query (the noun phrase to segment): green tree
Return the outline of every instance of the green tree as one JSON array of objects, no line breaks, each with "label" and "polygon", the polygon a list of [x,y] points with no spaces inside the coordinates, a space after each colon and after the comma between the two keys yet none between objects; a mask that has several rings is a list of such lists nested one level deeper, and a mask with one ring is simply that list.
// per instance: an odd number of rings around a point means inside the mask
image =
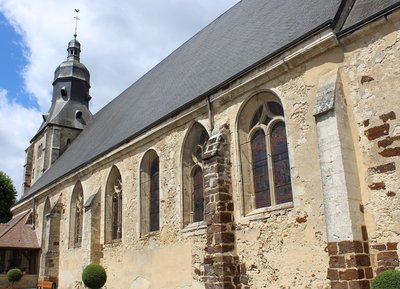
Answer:
[{"label": "green tree", "polygon": [[11,207],[15,204],[16,200],[17,193],[12,181],[4,172],[0,171],[0,223],[5,223],[9,221],[12,217],[11,210],[10,212]]}]

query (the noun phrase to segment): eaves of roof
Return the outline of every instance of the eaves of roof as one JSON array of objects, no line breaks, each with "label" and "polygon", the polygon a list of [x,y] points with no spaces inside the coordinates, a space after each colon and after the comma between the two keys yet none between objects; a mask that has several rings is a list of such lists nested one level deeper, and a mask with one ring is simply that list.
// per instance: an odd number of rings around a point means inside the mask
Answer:
[{"label": "eaves of roof", "polygon": [[36,182],[25,197],[19,203],[62,178],[76,171],[153,127],[203,99],[260,65],[275,57],[324,28],[332,27],[334,19],[340,11],[342,2],[338,0],[268,0],[242,0],[176,50],[96,114],[91,122],[75,140],[68,149]]}]

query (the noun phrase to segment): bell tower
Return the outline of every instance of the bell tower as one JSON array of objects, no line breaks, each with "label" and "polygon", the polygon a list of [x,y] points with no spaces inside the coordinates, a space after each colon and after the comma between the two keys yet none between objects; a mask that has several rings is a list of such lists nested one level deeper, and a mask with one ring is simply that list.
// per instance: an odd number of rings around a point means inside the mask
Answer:
[{"label": "bell tower", "polygon": [[74,37],[68,44],[68,49],[67,60],[61,63],[56,69],[54,74],[52,103],[49,112],[43,116],[43,122],[38,131],[32,139],[30,145],[27,149],[24,170],[24,174],[23,195],[27,192],[31,186],[59,157],[68,147],[84,128],[88,122],[92,118],[92,114],[89,109],[89,102],[91,98],[89,94],[90,84],[90,74],[87,68],[80,61],[81,46],[78,40],[77,41],[76,26]]}]

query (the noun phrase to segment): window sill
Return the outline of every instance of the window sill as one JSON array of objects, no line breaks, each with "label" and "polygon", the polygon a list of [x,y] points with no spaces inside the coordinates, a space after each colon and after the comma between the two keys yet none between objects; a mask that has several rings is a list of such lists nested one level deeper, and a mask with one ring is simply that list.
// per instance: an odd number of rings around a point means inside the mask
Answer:
[{"label": "window sill", "polygon": [[243,221],[252,221],[266,219],[272,217],[270,216],[282,215],[286,214],[286,213],[292,209],[293,209],[293,202],[287,202],[289,203],[285,203],[273,206],[256,209],[252,211],[242,218]]},{"label": "window sill", "polygon": [[192,235],[202,235],[206,233],[206,229],[207,227],[204,221],[200,221],[202,222],[198,222],[192,223],[186,226],[185,228],[181,229],[181,231],[183,234]]},{"label": "window sill", "polygon": [[71,245],[69,249],[76,250],[80,249],[83,247],[80,245],[72,245],[72,247]]},{"label": "window sill", "polygon": [[146,239],[152,237],[158,236],[160,233],[160,231],[151,231],[153,232],[149,232],[144,234],[140,236],[140,239]]},{"label": "window sill", "polygon": [[106,244],[105,242],[105,246],[114,247],[116,247],[122,244],[122,239],[115,239],[110,241],[109,240]]}]

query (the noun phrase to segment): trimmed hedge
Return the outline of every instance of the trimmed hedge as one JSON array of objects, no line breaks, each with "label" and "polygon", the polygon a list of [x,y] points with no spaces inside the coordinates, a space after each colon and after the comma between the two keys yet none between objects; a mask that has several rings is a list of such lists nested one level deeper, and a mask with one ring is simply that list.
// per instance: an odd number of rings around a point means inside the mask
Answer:
[{"label": "trimmed hedge", "polygon": [[7,273],[7,278],[9,282],[13,283],[19,281],[22,277],[23,274],[21,270],[17,268],[13,268],[15,269],[10,269]]},{"label": "trimmed hedge", "polygon": [[102,287],[105,283],[107,279],[106,272],[104,268],[100,265],[96,264],[90,264],[83,270],[82,275],[82,280],[85,285],[89,288],[94,289],[98,289]]},{"label": "trimmed hedge", "polygon": [[371,289],[399,289],[400,287],[400,271],[396,270],[388,270],[382,272],[376,276],[373,280]]}]

